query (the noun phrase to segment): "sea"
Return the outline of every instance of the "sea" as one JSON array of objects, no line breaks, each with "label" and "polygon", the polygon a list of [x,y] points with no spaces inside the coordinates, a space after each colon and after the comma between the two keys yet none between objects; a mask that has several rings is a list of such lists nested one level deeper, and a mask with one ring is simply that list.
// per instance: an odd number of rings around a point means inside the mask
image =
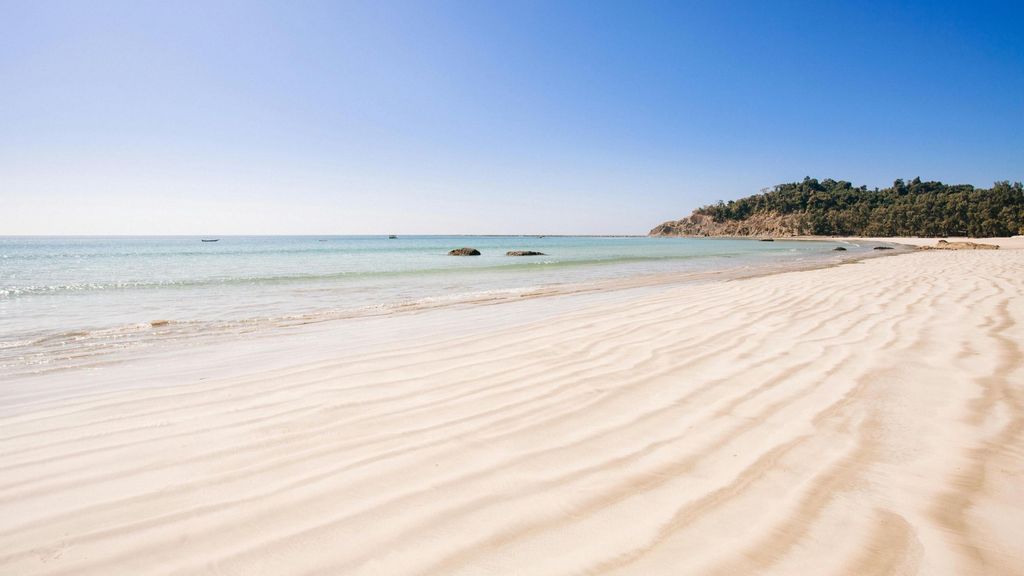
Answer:
[{"label": "sea", "polygon": [[[369,315],[393,314],[444,306],[466,306],[640,283],[704,281],[710,278],[797,267],[809,267],[870,255],[872,246],[834,242],[701,238],[526,236],[232,236],[206,239],[188,236],[148,237],[0,237],[0,375],[50,370],[101,362],[112,353],[200,336],[241,334],[293,325]],[[450,249],[476,247],[480,256],[448,256]],[[505,256],[512,249],[542,252],[544,256]]]}]

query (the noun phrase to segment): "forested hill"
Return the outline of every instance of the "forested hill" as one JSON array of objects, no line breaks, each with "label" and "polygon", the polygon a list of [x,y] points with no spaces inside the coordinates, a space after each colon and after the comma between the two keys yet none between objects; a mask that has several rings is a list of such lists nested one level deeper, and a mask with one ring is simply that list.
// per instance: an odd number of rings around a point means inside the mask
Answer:
[{"label": "forested hill", "polygon": [[650,235],[747,236],[839,235],[844,236],[961,236],[984,237],[1024,234],[1024,190],[1021,183],[998,182],[988,189],[976,188],[970,185],[949,185],[938,182],[924,182],[917,178],[909,182],[898,180],[889,188],[868,190],[865,186],[855,187],[849,182],[806,178],[801,182],[782,184],[760,194],[698,208],[690,217],[664,223],[651,230]]}]

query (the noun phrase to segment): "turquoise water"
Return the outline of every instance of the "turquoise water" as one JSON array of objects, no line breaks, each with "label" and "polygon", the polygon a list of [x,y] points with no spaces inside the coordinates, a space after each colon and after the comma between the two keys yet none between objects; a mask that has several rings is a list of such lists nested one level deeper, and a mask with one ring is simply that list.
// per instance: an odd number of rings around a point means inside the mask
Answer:
[{"label": "turquoise water", "polygon": [[[713,239],[590,237],[401,237],[223,237],[217,242],[201,242],[199,237],[0,237],[0,367],[43,365],[198,332],[250,330],[258,327],[355,315],[387,313],[396,309],[510,297],[538,290],[565,289],[588,284],[669,273],[697,273],[713,270],[744,269],[850,257],[871,248],[850,246],[848,252],[833,253],[831,243]],[[475,247],[483,253],[477,257],[450,257],[448,250],[463,246]],[[507,257],[507,250],[532,250],[547,253],[538,257]]]}]

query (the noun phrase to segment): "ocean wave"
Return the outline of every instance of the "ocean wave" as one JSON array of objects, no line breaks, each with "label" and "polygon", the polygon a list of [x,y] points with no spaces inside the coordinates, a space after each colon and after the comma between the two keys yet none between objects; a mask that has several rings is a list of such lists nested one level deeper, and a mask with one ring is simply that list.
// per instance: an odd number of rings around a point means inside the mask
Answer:
[{"label": "ocean wave", "polygon": [[410,277],[432,275],[461,275],[482,273],[527,271],[539,268],[563,267],[567,268],[648,262],[686,261],[704,258],[733,258],[741,254],[718,253],[711,255],[661,256],[625,256],[621,257],[567,260],[548,259],[490,265],[475,265],[468,267],[436,267],[405,270],[343,271],[321,274],[283,274],[264,276],[233,276],[229,277],[151,280],[137,280],[41,285],[9,286],[0,287],[0,298],[82,292],[145,289],[175,289],[254,284],[264,285],[354,279]]}]

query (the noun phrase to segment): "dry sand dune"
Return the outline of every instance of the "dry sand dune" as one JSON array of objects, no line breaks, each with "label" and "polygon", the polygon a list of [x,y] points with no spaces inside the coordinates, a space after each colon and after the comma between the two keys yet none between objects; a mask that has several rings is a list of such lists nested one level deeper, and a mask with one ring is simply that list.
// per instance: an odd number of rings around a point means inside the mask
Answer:
[{"label": "dry sand dune", "polygon": [[306,327],[268,342],[241,342],[213,350],[188,350],[97,370],[19,379],[0,388],[0,573],[12,575],[213,574],[1024,574],[1024,251],[914,253],[818,270],[608,295],[588,301],[567,297]]}]

